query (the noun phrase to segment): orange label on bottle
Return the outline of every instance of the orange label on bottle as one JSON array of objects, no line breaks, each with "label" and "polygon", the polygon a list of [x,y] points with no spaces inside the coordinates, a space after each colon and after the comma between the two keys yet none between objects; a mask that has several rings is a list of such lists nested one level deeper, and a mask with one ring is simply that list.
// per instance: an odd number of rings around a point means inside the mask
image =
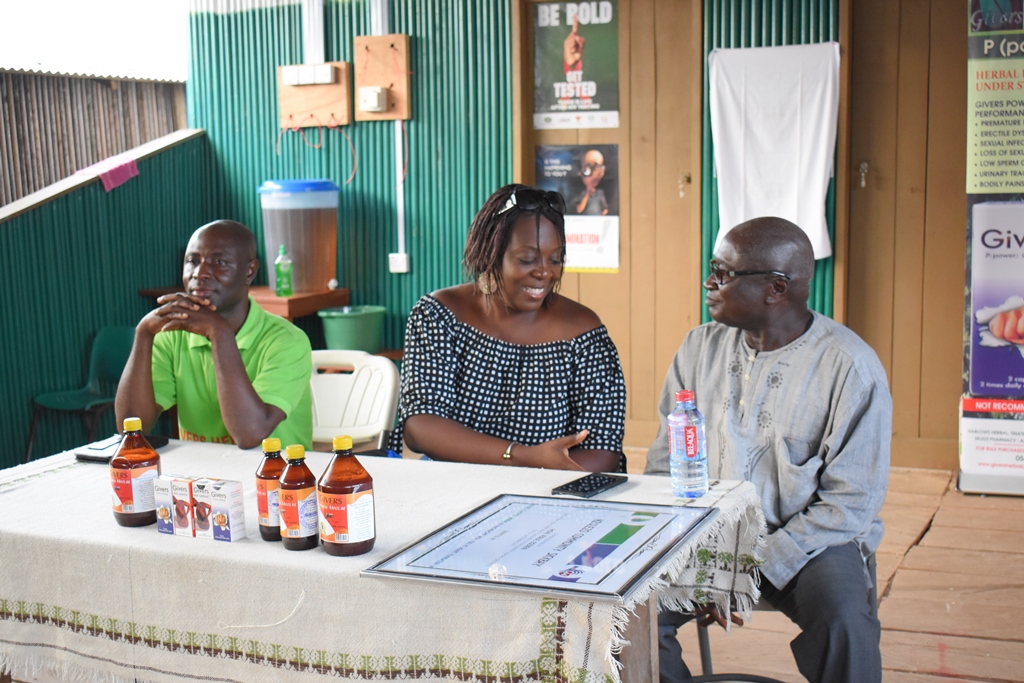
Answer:
[{"label": "orange label on bottle", "polygon": [[262,526],[280,527],[279,493],[279,480],[257,478],[256,484],[258,511],[258,523]]},{"label": "orange label on bottle", "polygon": [[371,489],[348,494],[329,494],[320,492],[318,496],[319,506],[320,537],[322,541],[333,543],[356,543],[374,538],[375,528],[373,494]]},{"label": "orange label on bottle", "polygon": [[110,469],[112,492],[112,508],[115,512],[134,513],[151,511],[156,509],[154,486],[155,479],[159,476],[159,468],[156,464],[151,466],[129,469]]},{"label": "orange label on bottle", "polygon": [[301,538],[316,535],[318,517],[316,488],[312,486],[300,489],[279,489],[280,528],[281,534],[283,538]]}]

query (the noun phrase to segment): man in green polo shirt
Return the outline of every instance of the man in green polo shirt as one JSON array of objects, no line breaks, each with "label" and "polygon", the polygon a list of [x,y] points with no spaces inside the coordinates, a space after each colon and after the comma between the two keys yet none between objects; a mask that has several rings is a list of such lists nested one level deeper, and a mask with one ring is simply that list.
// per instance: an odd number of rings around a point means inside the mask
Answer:
[{"label": "man in green polo shirt", "polygon": [[159,297],[159,307],[147,314],[136,327],[133,348],[118,388],[115,405],[119,425],[127,416],[139,416],[147,431],[163,411],[177,405],[179,436],[185,440],[236,444],[241,448],[256,448],[268,435],[280,438],[283,444],[312,446],[311,349],[307,335],[284,319],[266,312],[247,294],[258,267],[255,238],[249,229],[235,221],[219,220],[201,227],[192,235],[186,250],[183,269],[184,291]]}]

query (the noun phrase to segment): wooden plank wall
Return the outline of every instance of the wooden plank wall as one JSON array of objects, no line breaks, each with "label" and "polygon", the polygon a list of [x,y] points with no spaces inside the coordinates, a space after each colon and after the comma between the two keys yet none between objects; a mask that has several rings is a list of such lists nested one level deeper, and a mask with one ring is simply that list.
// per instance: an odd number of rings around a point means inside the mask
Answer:
[{"label": "wooden plank wall", "polygon": [[[894,399],[893,465],[955,468],[957,455],[957,401],[961,391],[963,298],[965,243],[966,32],[964,4],[929,0],[860,0],[854,5],[853,24],[850,174],[853,186],[850,196],[850,257],[847,323],[874,347],[887,371]],[[867,161],[866,187],[859,187],[859,165]]]},{"label": "wooden plank wall", "polygon": [[685,334],[700,321],[700,155],[702,34],[700,0],[619,0],[620,124],[618,129],[532,130],[532,1],[516,2],[514,17],[515,72],[514,81],[516,142],[515,177],[527,183],[534,182],[534,146],[548,144],[618,144],[620,165],[620,271],[616,274],[567,274],[562,281],[562,294],[577,299],[597,312],[617,345],[627,382],[626,445],[647,447],[657,432],[657,400],[666,369]]}]

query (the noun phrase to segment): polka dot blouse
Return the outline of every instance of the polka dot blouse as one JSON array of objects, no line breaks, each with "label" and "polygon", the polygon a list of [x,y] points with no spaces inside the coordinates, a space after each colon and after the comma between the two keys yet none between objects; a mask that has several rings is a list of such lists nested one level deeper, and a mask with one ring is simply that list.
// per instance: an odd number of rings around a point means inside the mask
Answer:
[{"label": "polka dot blouse", "polygon": [[621,451],[625,417],[625,385],[617,351],[604,325],[571,339],[528,345],[516,344],[496,339],[456,319],[454,313],[430,295],[422,297],[412,311],[407,323],[399,409],[399,424],[392,437],[391,449],[401,452],[404,422],[410,417],[425,413],[454,420],[478,432],[527,445],[534,445],[586,429],[590,432],[580,448]]}]

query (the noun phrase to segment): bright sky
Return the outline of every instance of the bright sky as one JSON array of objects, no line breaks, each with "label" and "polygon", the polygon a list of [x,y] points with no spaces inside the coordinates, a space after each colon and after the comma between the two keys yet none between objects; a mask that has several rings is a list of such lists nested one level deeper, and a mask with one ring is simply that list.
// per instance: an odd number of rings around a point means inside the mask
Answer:
[{"label": "bright sky", "polygon": [[188,45],[188,0],[0,0],[0,69],[15,69],[144,80],[185,81],[187,77]]}]

